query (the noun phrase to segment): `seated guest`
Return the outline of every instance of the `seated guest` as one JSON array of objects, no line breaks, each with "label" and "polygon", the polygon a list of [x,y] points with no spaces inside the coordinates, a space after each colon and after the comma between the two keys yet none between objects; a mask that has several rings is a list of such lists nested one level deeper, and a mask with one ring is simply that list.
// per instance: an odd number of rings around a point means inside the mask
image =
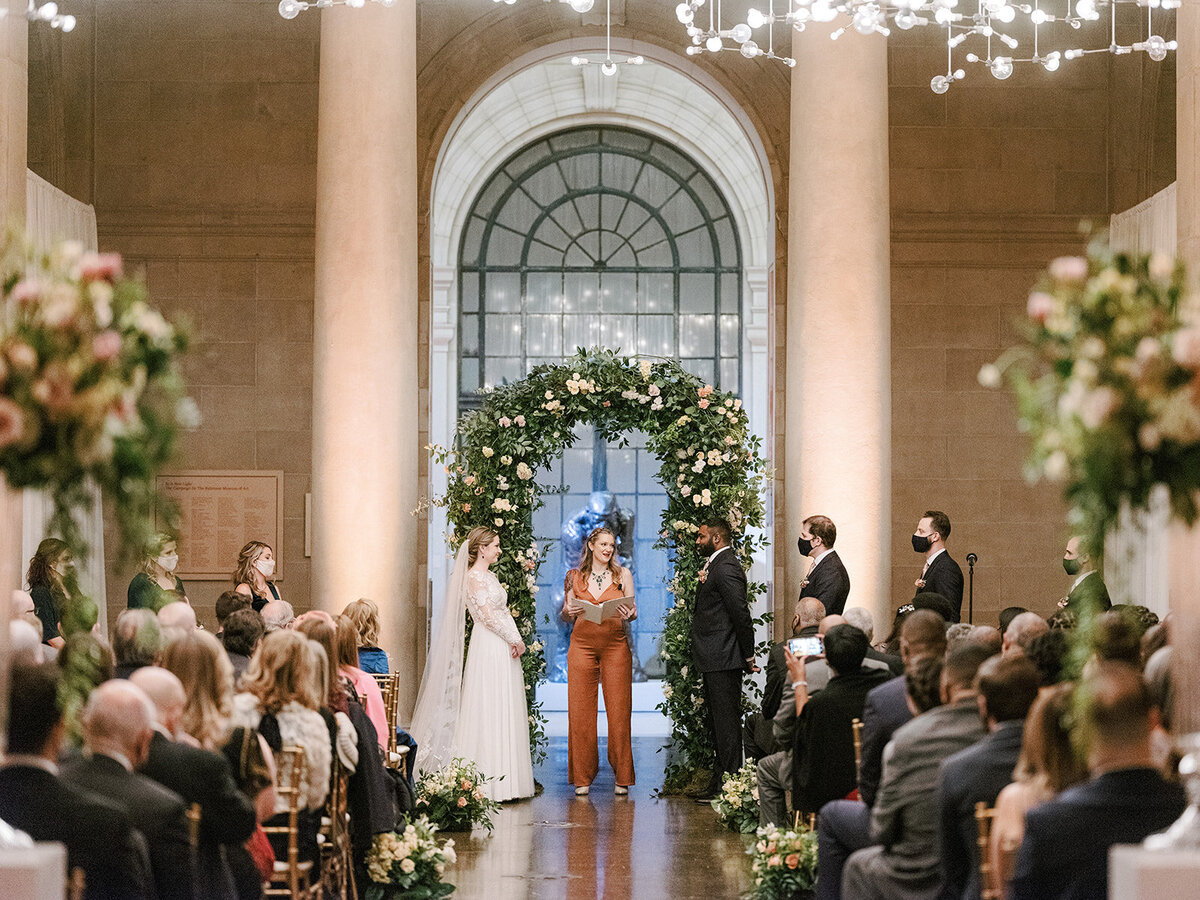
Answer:
[{"label": "seated guest", "polygon": [[1063,671],[1069,648],[1068,633],[1060,629],[1051,629],[1045,633],[1034,637],[1029,643],[1024,655],[1035,667],[1038,671],[1040,682],[1043,687],[1060,683],[1064,677]]},{"label": "seated guest", "polygon": [[168,603],[173,602],[185,595],[184,584],[174,573],[178,563],[177,541],[166,534],[156,534],[151,541],[142,568],[132,579],[127,590],[127,604],[129,609],[146,609],[154,614]]},{"label": "seated guest", "polygon": [[939,594],[926,591],[916,595],[911,602],[901,606],[897,609],[891,632],[880,647],[885,653],[899,654],[900,641],[903,625],[909,615],[918,610],[929,610],[941,617],[944,623],[952,622],[953,611],[950,602]]},{"label": "seated guest", "polygon": [[[974,678],[988,651],[969,644],[947,654],[940,681],[941,705],[922,712],[895,732],[871,815],[871,838],[875,845],[855,852],[847,859],[843,876],[844,894],[857,900],[886,900],[899,896],[910,898],[936,898],[941,891],[940,862],[937,843],[936,784],[940,762],[984,736],[974,686]],[[922,701],[915,690],[908,693],[915,705]]]},{"label": "seated guest", "polygon": [[10,668],[7,749],[0,775],[0,819],[39,841],[58,841],[66,846],[68,871],[83,869],[87,900],[147,900],[155,895],[144,841],[120,807],[79,788],[59,777],[57,762],[62,751],[65,723],[58,704],[59,674],[53,665],[31,665],[17,660]]},{"label": "seated guest", "polygon": [[948,651],[954,649],[961,643],[967,640],[973,631],[974,626],[970,623],[959,622],[951,624],[948,628],[946,632]]},{"label": "seated guest", "polygon": [[227,846],[242,846],[255,831],[255,814],[251,802],[237,787],[226,759],[220,754],[176,740],[182,733],[181,723],[187,700],[181,681],[172,673],[160,667],[143,667],[132,674],[130,681],[149,696],[155,707],[155,733],[151,740],[147,758],[140,771],[181,796],[186,804],[200,803],[201,813],[196,868],[196,896],[218,900],[237,900],[237,893],[228,861]]},{"label": "seated guest", "polygon": [[166,604],[158,611],[158,622],[163,635],[164,642],[193,631],[197,628],[197,620],[194,609],[185,601],[180,600]]},{"label": "seated guest", "polygon": [[39,664],[45,661],[43,657],[43,648],[46,646],[41,643],[41,636],[40,627],[36,627],[22,619],[15,619],[9,622],[9,644],[11,659],[20,659],[26,663]]},{"label": "seated guest", "polygon": [[1050,630],[1049,625],[1042,617],[1032,612],[1026,612],[1015,617],[1004,633],[1002,648],[1002,654],[1007,657],[1024,654],[1033,638]]},{"label": "seated guest", "polygon": [[[857,780],[852,721],[862,716],[867,692],[891,678],[888,669],[865,665],[865,655],[870,641],[863,632],[849,625],[836,625],[825,632],[825,660],[834,674],[823,690],[806,700],[805,661],[788,655],[789,672],[793,680],[798,715],[792,752],[791,783],[794,810],[817,813],[827,801],[843,798],[854,790]],[[760,779],[760,805],[764,785]]]},{"label": "seated guest", "polygon": [[976,744],[946,759],[942,764],[938,779],[940,818],[939,838],[944,898],[976,900],[980,897],[978,829],[974,807],[979,801],[992,806],[1002,788],[1011,781],[1021,748],[1025,717],[1038,692],[1038,674],[1032,663],[1021,657],[1007,659],[995,654],[981,665],[976,678],[976,688],[980,713],[989,734]]},{"label": "seated guest", "polygon": [[1022,744],[1012,783],[1004,787],[998,796],[990,836],[989,857],[998,884],[1006,884],[1011,880],[1017,850],[1023,840],[1026,812],[1086,778],[1086,771],[1073,745],[1067,723],[1071,711],[1074,689],[1073,683],[1062,683],[1042,690],[1032,705],[1026,719]]},{"label": "seated guest", "polygon": [[32,596],[29,592],[17,589],[12,591],[12,604],[10,621],[23,620],[38,629],[40,640],[41,622],[37,615],[35,606]]},{"label": "seated guest", "polygon": [[160,655],[159,665],[176,676],[184,688],[186,699],[180,722],[180,729],[204,749],[218,751],[224,746],[229,736],[233,691],[233,667],[216,637],[204,631],[194,630],[170,641]]},{"label": "seated guest", "polygon": [[114,680],[101,685],[92,692],[81,715],[85,755],[64,768],[64,778],[78,787],[102,797],[120,807],[147,842],[153,880],[159,900],[191,900],[194,895],[194,872],[183,798],[135,770],[147,758],[155,719],[154,707],[143,691],[126,680]]},{"label": "seated guest", "polygon": [[[900,648],[906,667],[906,676],[889,681],[868,692],[864,706],[862,762],[859,775],[860,800],[835,800],[822,807],[818,820],[819,859],[818,898],[833,900],[841,897],[841,876],[845,861],[851,853],[870,845],[870,814],[881,776],[884,751],[896,730],[914,717],[909,698],[912,680],[918,677],[917,666],[924,666],[925,676],[935,671],[930,706],[938,702],[941,659],[945,651],[945,621],[930,609],[912,612],[903,623]],[[937,661],[936,669],[930,669],[922,662],[929,659]]]},{"label": "seated guest", "polygon": [[266,627],[262,616],[248,606],[232,613],[226,618],[221,640],[233,669],[235,686],[245,673],[255,650],[265,634]]},{"label": "seated guest", "polygon": [[378,646],[380,628],[378,608],[375,603],[365,598],[361,598],[348,604],[343,611],[357,627],[359,634],[359,658],[358,667],[369,674],[387,674],[389,670],[387,654]]},{"label": "seated guest", "polygon": [[1141,648],[1141,638],[1144,631],[1137,616],[1129,606],[1116,606],[1096,617],[1094,622],[1093,643],[1096,659],[1114,662],[1123,662],[1140,670],[1142,665]]},{"label": "seated guest", "polygon": [[348,617],[343,615],[336,618],[336,637],[339,672],[352,686],[354,693],[374,727],[380,746],[386,748],[388,744],[388,730],[387,715],[381,690],[374,677],[364,672],[355,665],[358,658],[358,630]]},{"label": "seated guest", "polygon": [[837,534],[835,525],[827,516],[815,515],[803,520],[797,545],[807,567],[807,573],[801,584],[800,600],[810,597],[821,600],[828,614],[837,615],[843,612],[850,589],[850,580],[844,564],[833,548]]},{"label": "seated guest", "polygon": [[221,637],[227,620],[231,614],[239,610],[253,607],[250,597],[235,591],[226,591],[217,598],[214,611],[217,622],[217,638]]},{"label": "seated guest", "polygon": [[[806,668],[807,689],[810,695],[815,695],[826,687],[832,676],[831,668],[822,656],[809,658]],[[840,615],[830,615],[823,618],[817,634],[824,636],[830,629],[839,625],[847,624],[846,619]],[[862,663],[865,667],[880,670],[888,674],[890,680],[891,673],[887,663],[880,660],[865,657]]]},{"label": "seated guest", "polygon": [[1139,670],[1126,664],[1100,661],[1080,684],[1084,697],[1081,723],[1087,736],[1087,764],[1091,780],[1071,788],[1027,813],[1024,838],[1018,854],[1010,895],[1016,900],[1106,897],[1108,893],[1108,854],[1113,844],[1136,844],[1171,825],[1185,810],[1188,801],[1182,786],[1166,781],[1151,761],[1151,732],[1159,719]]},{"label": "seated guest", "polygon": [[[305,754],[299,788],[302,808],[308,812],[301,817],[302,856],[309,860],[317,856],[317,836],[321,812],[329,792],[333,748],[329,728],[321,713],[326,699],[323,689],[325,677],[324,667],[314,669],[309,638],[289,628],[266,635],[243,680],[243,692],[234,697],[233,724],[260,731],[277,758],[284,745],[301,747]],[[282,824],[287,810],[280,796],[272,824]],[[281,787],[287,785],[288,772],[280,770]]]},{"label": "seated guest", "polygon": [[1058,601],[1058,608],[1069,610],[1077,616],[1098,614],[1113,606],[1101,574],[1092,567],[1091,558],[1081,546],[1081,538],[1076,536],[1068,540],[1063,558],[1063,566],[1068,576],[1073,576],[1074,580],[1066,597]]},{"label": "seated guest", "polygon": [[1019,606],[1010,606],[1001,611],[998,618],[998,630],[1002,636],[1016,616],[1029,611],[1027,608]]},{"label": "seated guest", "polygon": [[135,608],[122,611],[118,616],[113,631],[113,649],[116,662],[115,677],[126,679],[137,669],[144,666],[153,665],[162,645],[162,634],[156,614],[148,608]]},{"label": "seated guest", "polygon": [[296,617],[291,604],[282,600],[277,600],[266,603],[259,612],[263,617],[266,633],[269,634],[273,632],[292,628]]},{"label": "seated guest", "polygon": [[970,641],[988,650],[993,655],[1000,654],[1002,650],[1002,634],[997,628],[987,625],[976,625],[968,637]]},{"label": "seated guest", "polygon": [[[55,662],[61,672],[75,671],[84,673],[92,688],[115,677],[115,659],[112,649],[104,638],[90,631],[75,633],[69,637],[59,652]],[[76,667],[74,657],[80,657],[85,661],[84,665]]]},{"label": "seated guest", "polygon": [[[874,639],[874,618],[870,611],[862,607],[850,607],[845,610],[843,614],[847,624],[854,626],[866,634],[871,643]],[[878,650],[873,646],[869,646],[865,658],[884,663],[888,668],[893,676],[901,676],[904,671],[903,661],[898,654],[889,654]]]},{"label": "seated guest", "polygon": [[[765,684],[761,711],[755,711],[747,716],[743,730],[743,741],[746,757],[757,760],[784,749],[776,740],[773,721],[780,708],[787,684],[787,670],[783,655],[787,639],[772,645],[768,655]],[[804,597],[797,603],[792,619],[791,637],[809,637],[817,634],[820,623],[825,615],[823,602],[814,597]]]}]

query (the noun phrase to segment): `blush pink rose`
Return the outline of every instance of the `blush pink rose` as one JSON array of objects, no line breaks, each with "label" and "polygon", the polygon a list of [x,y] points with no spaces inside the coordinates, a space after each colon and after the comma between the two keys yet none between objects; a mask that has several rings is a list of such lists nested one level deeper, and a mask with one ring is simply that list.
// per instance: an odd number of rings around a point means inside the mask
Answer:
[{"label": "blush pink rose", "polygon": [[1086,258],[1078,256],[1063,256],[1052,260],[1049,266],[1050,275],[1057,281],[1072,283],[1082,283],[1087,279],[1088,271],[1088,262]]},{"label": "blush pink rose", "polygon": [[26,279],[18,282],[13,288],[11,292],[11,298],[20,304],[32,303],[38,299],[40,292],[40,288],[37,282]]},{"label": "blush pink rose", "polygon": [[464,797],[460,797],[457,802],[457,805],[461,808],[467,806],[467,799]]},{"label": "blush pink rose", "polygon": [[1030,294],[1027,304],[1027,313],[1029,317],[1043,325],[1046,320],[1056,309],[1057,303],[1053,296],[1044,292],[1035,292]]},{"label": "blush pink rose", "polygon": [[698,406],[702,409],[706,409],[710,405],[710,401],[706,398],[703,398],[698,401]]},{"label": "blush pink rose", "polygon": [[122,260],[120,254],[114,253],[88,253],[82,257],[79,264],[80,278],[84,281],[95,281],[100,280],[113,281],[122,274]]},{"label": "blush pink rose", "polygon": [[6,447],[21,440],[25,432],[25,422],[24,415],[20,407],[13,401],[5,397],[0,397],[0,447]]},{"label": "blush pink rose", "polygon": [[1180,365],[1193,370],[1200,369],[1200,327],[1189,327],[1181,330],[1175,334],[1172,344],[1172,355],[1176,362]]},{"label": "blush pink rose", "polygon": [[25,372],[31,372],[37,367],[38,361],[37,354],[33,347],[26,343],[18,341],[11,344],[7,349],[7,356],[13,368]]},{"label": "blush pink rose", "polygon": [[93,340],[93,353],[98,361],[108,361],[113,359],[119,354],[122,342],[119,333],[110,329],[98,333]]}]

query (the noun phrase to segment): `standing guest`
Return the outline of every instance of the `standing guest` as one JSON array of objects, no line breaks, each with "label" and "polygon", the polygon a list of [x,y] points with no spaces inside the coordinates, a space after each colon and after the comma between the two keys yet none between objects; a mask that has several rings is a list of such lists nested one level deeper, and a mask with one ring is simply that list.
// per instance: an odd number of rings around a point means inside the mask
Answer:
[{"label": "standing guest", "polygon": [[845,607],[850,589],[850,580],[845,566],[833,548],[836,540],[836,526],[827,516],[815,515],[804,520],[798,541],[798,547],[802,556],[808,559],[808,571],[801,584],[800,598],[813,597],[821,599],[829,615],[841,614]]},{"label": "standing guest", "polygon": [[217,638],[221,637],[226,622],[230,615],[239,610],[252,607],[252,602],[249,597],[236,591],[230,590],[222,593],[216,600],[214,611],[217,622]]},{"label": "standing guest", "polygon": [[386,710],[379,685],[373,676],[364,672],[354,664],[358,659],[358,629],[347,616],[341,615],[336,618],[336,639],[340,673],[350,684],[375,730],[379,745],[385,749],[388,745],[388,727]]},{"label": "standing guest", "polygon": [[1166,781],[1152,763],[1151,733],[1159,721],[1140,671],[1127,664],[1101,661],[1086,675],[1078,688],[1084,695],[1082,722],[1087,738],[1087,764],[1091,780],[1071,788],[1027,813],[1024,838],[1018,854],[1010,895],[1016,900],[1106,897],[1108,893],[1108,851],[1114,844],[1137,844],[1177,820],[1188,804],[1181,785]]},{"label": "standing guest", "polygon": [[[560,619],[573,625],[568,652],[568,713],[569,717],[568,778],[578,796],[586,795],[598,771],[597,716],[598,686],[603,689],[608,725],[608,759],[615,775],[615,793],[625,795],[635,779],[631,741],[632,685],[632,655],[624,623],[637,617],[632,574],[617,561],[615,532],[600,526],[588,535],[578,568],[567,572],[564,581],[564,600]],[[585,611],[578,599],[597,604],[624,599],[616,614],[596,623],[578,617]]]},{"label": "standing guest", "polygon": [[181,600],[166,604],[158,612],[158,622],[165,642],[187,634],[197,629],[198,623],[194,610],[188,602]]},{"label": "standing guest", "polygon": [[182,797],[135,770],[147,759],[155,718],[154,707],[144,692],[127,681],[118,680],[102,684],[92,692],[81,715],[85,754],[63,769],[64,778],[81,789],[91,792],[119,806],[147,842],[152,876],[159,900],[192,900],[194,893],[194,875],[184,803]]},{"label": "standing guest", "polygon": [[[873,643],[874,635],[874,619],[872,613],[864,607],[849,607],[843,613],[846,623],[854,626],[867,635],[869,641]],[[884,663],[894,676],[902,675],[904,671],[903,661],[899,655],[886,653],[870,645],[864,658]]]},{"label": "standing guest", "polygon": [[67,589],[64,580],[73,563],[69,549],[63,541],[55,538],[47,538],[41,541],[29,563],[26,578],[28,588],[34,602],[36,613],[41,623],[43,642],[59,651],[65,644],[59,628],[61,615],[67,601]]},{"label": "standing guest", "polygon": [[1045,619],[1033,612],[1026,612],[1020,614],[1013,619],[1004,633],[1001,653],[1007,657],[1024,655],[1033,639],[1048,632],[1050,628]]},{"label": "standing guest", "polygon": [[115,658],[115,677],[126,679],[138,668],[154,664],[164,642],[158,619],[154,612],[147,608],[125,609],[118,615],[113,632],[113,650]]},{"label": "standing guest", "polygon": [[127,602],[129,610],[143,608],[156,612],[168,603],[185,596],[184,584],[174,573],[178,564],[177,542],[168,535],[159,533],[152,539],[142,568],[131,581],[127,590]]},{"label": "standing guest", "polygon": [[254,832],[256,823],[254,808],[249,798],[239,790],[225,756],[182,741],[182,719],[187,699],[181,681],[172,673],[160,667],[145,667],[133,673],[129,680],[149,696],[155,707],[155,733],[151,740],[147,758],[140,771],[181,796],[186,804],[200,803],[201,812],[199,843],[196,854],[196,895],[210,900],[237,900],[238,894],[228,860],[230,846],[241,848]]},{"label": "standing guest", "polygon": [[276,631],[290,629],[294,627],[296,616],[290,603],[280,600],[267,602],[260,611],[264,621],[265,631],[269,634]]},{"label": "standing guest", "polygon": [[1022,745],[1012,783],[1004,787],[997,798],[990,838],[989,854],[995,879],[1002,885],[1011,881],[1017,851],[1023,841],[1026,812],[1086,778],[1086,770],[1073,745],[1069,728],[1069,717],[1073,709],[1074,683],[1062,683],[1042,690],[1032,705],[1027,716]]},{"label": "standing guest", "polygon": [[9,673],[7,750],[0,772],[0,819],[38,841],[58,841],[66,846],[68,871],[83,869],[87,900],[151,900],[155,894],[144,839],[131,825],[127,813],[118,806],[81,789],[60,777],[57,764],[62,752],[65,724],[58,702],[59,674],[54,666],[14,662]]},{"label": "standing guest", "polygon": [[380,629],[379,610],[374,602],[364,597],[347,604],[342,614],[347,616],[354,624],[358,630],[358,667],[369,674],[388,674],[390,670],[387,654],[378,646]]},{"label": "standing guest", "polygon": [[979,878],[980,858],[975,806],[979,801],[993,807],[999,793],[1011,780],[1021,750],[1025,717],[1038,692],[1039,686],[1038,674],[1032,663],[1022,657],[1007,659],[997,655],[988,659],[981,665],[975,680],[980,714],[989,733],[982,741],[944,760],[938,778],[940,825],[939,833],[943,888],[942,897],[947,899],[978,900],[981,894]]},{"label": "standing guest", "polygon": [[1090,555],[1081,547],[1081,537],[1073,536],[1068,540],[1063,558],[1063,566],[1067,575],[1075,577],[1070,590],[1057,604],[1060,609],[1066,609],[1078,616],[1103,612],[1111,608],[1112,604],[1107,588],[1100,573],[1094,569]]},{"label": "standing guest", "polygon": [[[871,837],[876,845],[856,852],[847,860],[843,877],[844,894],[857,900],[888,900],[892,898],[937,898],[941,889],[936,800],[936,786],[940,762],[979,740],[984,734],[973,685],[978,668],[987,657],[987,651],[975,645],[965,645],[947,655],[941,678],[940,692],[942,704],[919,714],[895,733],[871,816]],[[925,704],[915,691],[909,695],[920,710]]]},{"label": "standing guest", "polygon": [[247,670],[251,659],[265,632],[265,624],[262,616],[248,606],[231,613],[225,621],[225,626],[220,637],[233,669],[235,686]]},{"label": "standing guest", "polygon": [[702,676],[706,715],[716,750],[716,760],[708,786],[694,799],[709,804],[721,791],[725,775],[737,772],[741,768],[742,757],[739,733],[743,673],[759,671],[754,664],[754,633],[747,597],[747,583],[745,571],[735,549],[730,546],[732,530],[727,520],[715,519],[699,527],[696,544],[698,551],[706,560],[700,571],[691,626],[692,663]]},{"label": "standing guest", "polygon": [[276,563],[273,549],[266,543],[252,540],[243,547],[239,554],[237,564],[233,577],[236,591],[251,598],[253,609],[261,612],[263,607],[271,600],[281,600],[280,595],[272,579],[276,568]]},{"label": "standing guest", "polygon": [[912,539],[913,550],[924,555],[924,563],[921,575],[915,582],[916,593],[931,592],[941,595],[950,602],[952,614],[950,621],[960,622],[964,581],[961,569],[957,562],[951,558],[946,548],[946,542],[950,536],[951,526],[948,516],[944,512],[929,509],[919,521]]},{"label": "standing guest", "polygon": [[209,750],[221,750],[229,736],[234,681],[232,665],[221,645],[213,635],[199,630],[193,630],[170,641],[161,652],[159,665],[179,678],[187,697],[180,721],[181,729],[203,748]]},{"label": "standing guest", "polygon": [[[780,708],[787,684],[788,673],[784,652],[787,643],[787,639],[772,645],[768,657],[761,710],[748,714],[743,730],[743,743],[746,756],[757,761],[784,749],[775,736],[774,719]],[[825,616],[824,604],[814,597],[805,597],[798,602],[792,619],[791,637],[807,637],[816,635]]]}]

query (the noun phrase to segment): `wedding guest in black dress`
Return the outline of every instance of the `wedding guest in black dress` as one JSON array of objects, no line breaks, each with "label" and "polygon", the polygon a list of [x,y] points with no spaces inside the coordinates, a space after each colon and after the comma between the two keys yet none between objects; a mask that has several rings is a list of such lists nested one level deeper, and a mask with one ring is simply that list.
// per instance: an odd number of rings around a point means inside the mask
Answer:
[{"label": "wedding guest in black dress", "polygon": [[174,573],[178,563],[177,542],[167,534],[158,534],[152,541],[141,571],[136,574],[130,583],[127,592],[127,603],[129,609],[146,608],[156,612],[168,603],[179,599],[185,595],[184,585]]},{"label": "wedding guest in black dress", "polygon": [[34,602],[36,614],[42,625],[42,642],[60,650],[65,642],[59,630],[59,621],[68,596],[63,576],[73,564],[69,550],[64,542],[54,537],[42,540],[30,561],[26,577],[28,588]]},{"label": "wedding guest in black dress", "polygon": [[272,580],[276,566],[273,549],[266,543],[252,540],[245,545],[239,553],[237,566],[233,576],[236,592],[252,597],[252,608],[259,613],[269,601],[282,599]]}]

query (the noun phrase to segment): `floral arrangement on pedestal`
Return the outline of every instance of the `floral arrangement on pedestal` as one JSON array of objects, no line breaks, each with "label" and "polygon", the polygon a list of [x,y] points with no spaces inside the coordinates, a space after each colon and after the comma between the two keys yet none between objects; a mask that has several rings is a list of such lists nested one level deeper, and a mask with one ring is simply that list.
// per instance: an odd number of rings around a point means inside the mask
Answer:
[{"label": "floral arrangement on pedestal", "polygon": [[747,834],[755,832],[759,824],[759,798],[757,782],[757,761],[750,760],[746,762],[738,772],[727,774],[723,783],[721,792],[711,803],[712,808],[717,812],[719,821],[727,828],[736,832]]},{"label": "floral arrangement on pedestal", "polygon": [[500,808],[500,804],[488,798],[483,791],[484,785],[495,779],[483,775],[473,761],[456,758],[436,772],[425,774],[416,785],[415,810],[444,831],[469,831],[477,825],[491,831],[493,827],[490,815]]},{"label": "floral arrangement on pedestal", "polygon": [[[543,489],[534,477],[574,442],[573,426],[588,421],[610,442],[620,444],[626,431],[642,430],[661,464],[658,477],[668,495],[656,548],[668,554],[675,568],[670,587],[676,599],[664,626],[662,658],[667,666],[662,709],[673,721],[671,761],[667,765],[666,789],[680,789],[715,758],[705,719],[700,674],[689,666],[691,610],[702,560],[693,542],[701,524],[710,517],[722,516],[732,523],[738,555],[746,566],[765,544],[761,493],[766,467],[739,397],[715,390],[671,360],[622,357],[608,350],[592,349],[558,364],[537,366],[524,380],[484,392],[482,406],[459,420],[455,448],[429,448],[450,477],[446,494],[432,502],[444,506],[457,542],[474,526],[485,525],[501,534],[502,557],[493,570],[508,590],[510,610],[530,651],[522,657],[530,714],[530,739],[536,761],[544,757],[544,719],[535,702],[535,688],[546,672],[543,647],[536,639],[535,596],[540,555],[532,528],[532,513],[541,506]],[[766,590],[762,583],[749,584],[749,601]]]},{"label": "floral arrangement on pedestal", "polygon": [[752,861],[753,886],[747,895],[754,900],[781,900],[803,896],[815,887],[817,879],[817,834],[809,828],[784,829],[775,825],[757,829],[757,840],[746,850]]},{"label": "floral arrangement on pedestal", "polygon": [[[66,241],[47,253],[36,252],[11,233],[0,239],[0,472],[9,487],[45,490],[54,503],[49,529],[61,537],[77,560],[88,552],[73,513],[91,506],[90,486],[97,487],[116,516],[123,553],[141,555],[154,531],[155,514],[169,522],[172,517],[155,490],[155,478],[172,456],[180,429],[198,425],[196,405],[186,396],[178,362],[187,344],[187,330],[171,323],[150,305],[143,280],[124,276],[120,255],[86,253],[80,244]],[[81,594],[72,573],[65,576],[69,602],[61,614],[64,637],[89,631],[98,619],[95,603]],[[83,653],[74,654],[66,676],[65,703],[72,709],[93,683]]]},{"label": "floral arrangement on pedestal", "polygon": [[446,897],[454,892],[455,886],[442,881],[446,866],[454,864],[457,858],[452,838],[439,845],[436,836],[438,828],[422,816],[414,821],[406,824],[402,832],[391,832],[375,835],[366,857],[367,869],[371,882],[364,891],[365,900],[429,900]]},{"label": "floral arrangement on pedestal", "polygon": [[1093,554],[1102,550],[1104,536],[1116,522],[1123,503],[1145,509],[1153,488],[1160,483],[1168,488],[1173,514],[1191,525],[1198,518],[1197,491],[1200,487],[1200,328],[1186,325],[1180,316],[1184,285],[1183,267],[1171,256],[1115,253],[1094,243],[1087,257],[1062,257],[1053,261],[1028,299],[1024,341],[981,369],[978,380],[987,388],[1007,382],[1018,400],[1021,427],[1033,442],[1025,473],[1030,481],[1045,480],[1063,484],[1072,528],[1085,537]]}]

